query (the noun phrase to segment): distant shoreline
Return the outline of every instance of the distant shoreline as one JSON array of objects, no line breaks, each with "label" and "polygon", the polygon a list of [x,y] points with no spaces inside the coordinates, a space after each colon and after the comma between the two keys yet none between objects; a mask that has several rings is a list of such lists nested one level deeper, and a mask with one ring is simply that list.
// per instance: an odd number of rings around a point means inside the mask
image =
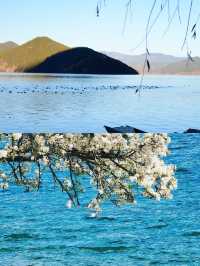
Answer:
[{"label": "distant shoreline", "polygon": [[[20,72],[0,72],[0,76],[125,76],[134,76],[139,77],[143,75],[140,73],[137,75],[125,74],[119,75],[121,74],[83,74],[65,73],[38,73]],[[177,74],[169,73],[145,73],[144,76],[200,76],[200,73],[175,73]]]}]

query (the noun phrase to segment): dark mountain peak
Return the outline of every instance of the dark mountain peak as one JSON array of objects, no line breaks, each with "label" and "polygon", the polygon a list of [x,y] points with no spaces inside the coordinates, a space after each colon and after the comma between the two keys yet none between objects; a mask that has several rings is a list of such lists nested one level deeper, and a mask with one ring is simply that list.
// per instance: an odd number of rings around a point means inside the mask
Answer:
[{"label": "dark mountain peak", "polygon": [[48,58],[42,63],[35,67],[29,70],[30,72],[37,73],[61,73],[82,74],[122,74],[131,75],[138,74],[138,72],[120,61],[93,50],[87,47],[78,47],[69,50],[60,52]]},{"label": "dark mountain peak", "polygon": [[[80,52],[81,55],[87,55],[87,56],[95,53],[99,53],[90,48],[86,47],[75,47],[77,48],[73,48],[68,51],[69,52],[68,55],[71,54],[77,54],[77,56]],[[65,54],[65,51],[64,52]]]},{"label": "dark mountain peak", "polygon": [[[76,47],[70,50],[73,51],[73,50],[76,51],[81,51],[90,52],[94,52],[94,50],[88,47],[84,47],[80,46],[81,47]],[[96,51],[95,50],[95,52],[96,52]]]}]

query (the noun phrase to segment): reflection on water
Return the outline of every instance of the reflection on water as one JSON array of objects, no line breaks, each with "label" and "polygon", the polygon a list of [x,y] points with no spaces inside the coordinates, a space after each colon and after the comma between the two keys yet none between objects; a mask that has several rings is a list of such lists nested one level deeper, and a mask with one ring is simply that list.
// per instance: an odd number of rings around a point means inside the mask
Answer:
[{"label": "reflection on water", "polygon": [[133,207],[128,206],[117,208],[110,204],[106,204],[103,212],[99,218],[95,219],[88,218],[88,212],[83,208],[70,210],[65,208],[66,202],[66,196],[58,191],[46,190],[36,193],[24,193],[22,189],[12,187],[10,191],[0,193],[1,202],[0,207],[0,265],[14,266],[40,265],[44,266],[55,265],[97,265],[101,266],[114,265],[118,266],[125,265],[135,265],[139,266],[150,265],[168,265],[172,266],[195,265],[200,265],[199,243],[200,237],[199,219],[200,213],[199,203],[200,193],[199,187],[200,151],[200,135],[192,135],[174,134],[170,145],[171,151],[168,162],[177,164],[177,177],[179,184],[173,200],[157,202],[137,197],[138,204]]},{"label": "reflection on water", "polygon": [[161,132],[181,132],[190,127],[196,128],[200,127],[200,103],[200,77],[172,76],[145,76],[144,89],[140,96],[134,93],[140,81],[140,76],[107,76],[85,75],[52,75],[48,76],[40,75],[22,75],[0,75],[0,130],[6,132],[18,131],[31,132],[39,131],[64,132],[103,132],[103,125],[116,126],[128,124],[147,131]]}]

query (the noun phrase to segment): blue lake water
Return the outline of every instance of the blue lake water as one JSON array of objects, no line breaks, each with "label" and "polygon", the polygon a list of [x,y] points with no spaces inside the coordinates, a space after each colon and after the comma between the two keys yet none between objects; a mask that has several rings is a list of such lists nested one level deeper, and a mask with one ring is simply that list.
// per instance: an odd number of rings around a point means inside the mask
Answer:
[{"label": "blue lake water", "polygon": [[104,132],[104,125],[117,126],[129,124],[147,131],[156,132],[181,132],[189,127],[200,128],[200,77],[194,76],[146,76],[143,83],[144,89],[139,96],[135,91],[140,82],[141,76],[107,76],[85,75],[53,75],[49,76],[37,75],[10,75],[0,74],[0,130],[6,132],[20,131],[27,132]]},{"label": "blue lake water", "polygon": [[118,266],[125,265],[150,266],[148,265],[196,266],[200,265],[200,254],[199,250],[200,236],[200,226],[199,222],[200,212],[200,176],[199,172],[200,166],[200,134],[194,135],[172,134],[171,153],[166,161],[177,165],[178,188],[175,192],[173,200],[159,202],[138,198],[138,204],[134,207],[129,206],[118,208],[105,204],[103,214],[97,219],[88,218],[88,211],[83,208],[69,210],[65,208],[66,196],[58,191],[48,190],[35,193],[25,193],[21,190],[13,187],[9,191],[0,193],[0,265],[18,266],[81,265],[101,266],[114,265]]}]

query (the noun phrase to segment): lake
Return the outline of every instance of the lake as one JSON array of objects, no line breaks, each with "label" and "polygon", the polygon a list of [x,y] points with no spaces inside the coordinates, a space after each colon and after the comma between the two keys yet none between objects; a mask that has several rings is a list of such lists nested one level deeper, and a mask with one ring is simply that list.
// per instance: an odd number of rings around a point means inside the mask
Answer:
[{"label": "lake", "polygon": [[196,76],[145,76],[143,84],[143,89],[139,95],[135,93],[136,88],[140,85],[141,76],[107,76],[85,75],[54,75],[0,74],[0,130],[4,132],[22,131],[27,132],[104,132],[104,125],[112,126],[129,125],[151,132],[181,132],[191,127],[196,128],[200,128],[200,85],[200,77]]},{"label": "lake", "polygon": [[200,211],[199,204],[200,192],[199,188],[200,150],[200,134],[193,135],[173,134],[170,146],[171,153],[166,162],[177,164],[177,170],[178,188],[174,193],[174,200],[157,202],[137,197],[138,204],[134,207],[126,206],[119,208],[106,204],[100,217],[96,219],[89,218],[88,210],[82,208],[69,210],[65,208],[66,196],[59,191],[51,189],[43,188],[41,192],[31,193],[26,193],[21,189],[11,186],[10,191],[0,192],[1,203],[0,208],[0,265],[18,266],[25,266],[32,265],[37,266],[66,265],[101,266],[114,265],[118,266],[127,265],[147,266],[152,265],[168,265],[177,266],[200,265],[200,255],[199,251],[200,231],[199,223]]}]

